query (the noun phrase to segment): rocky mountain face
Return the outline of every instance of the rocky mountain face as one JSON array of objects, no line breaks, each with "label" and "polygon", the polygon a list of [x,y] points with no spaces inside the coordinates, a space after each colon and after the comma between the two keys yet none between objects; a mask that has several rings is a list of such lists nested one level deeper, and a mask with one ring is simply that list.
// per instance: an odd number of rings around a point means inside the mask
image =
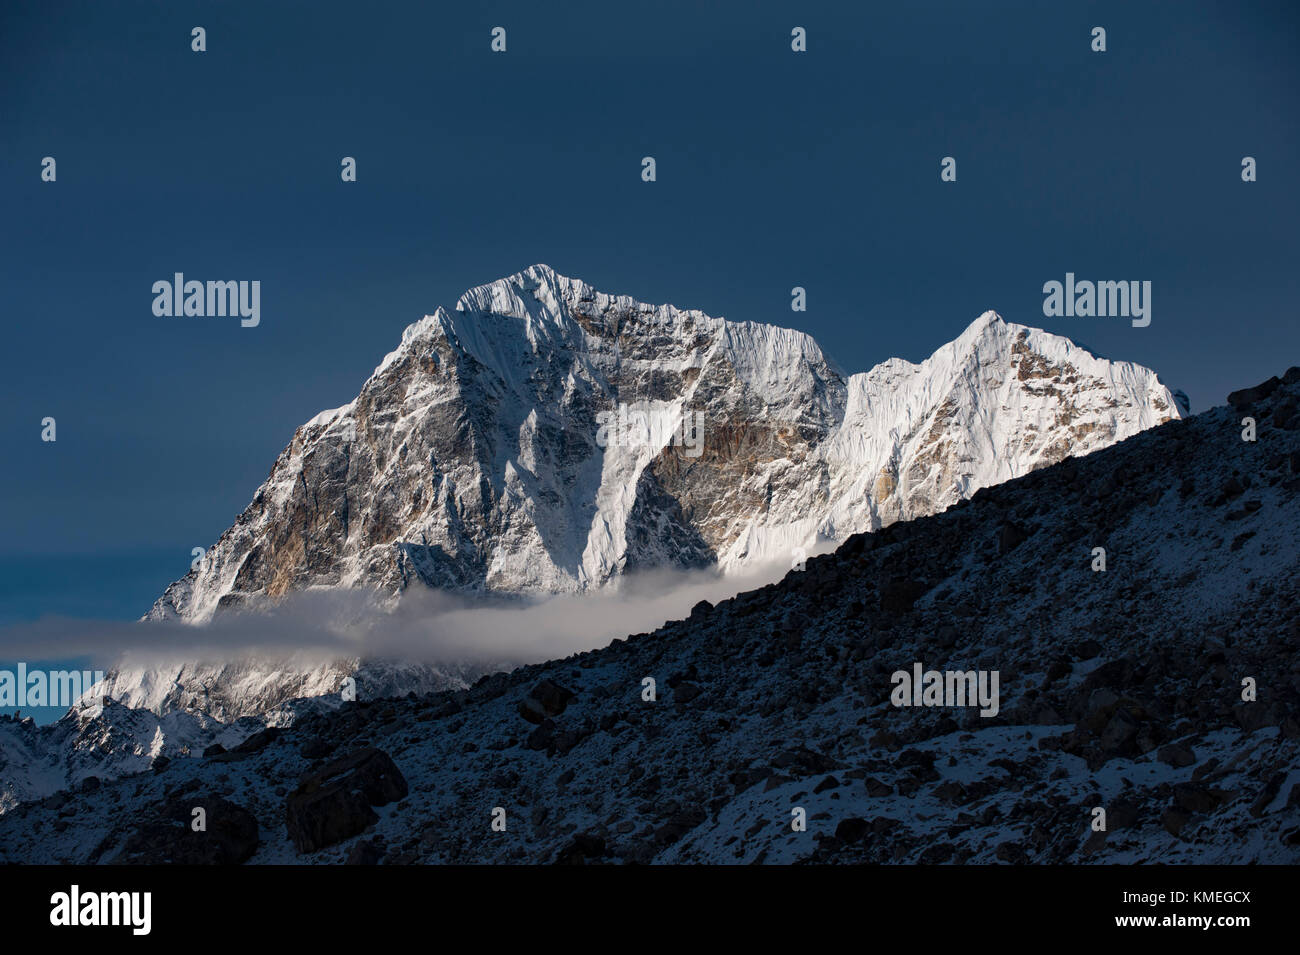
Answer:
[{"label": "rocky mountain face", "polygon": [[[939,513],[857,535],[775,584],[694,610],[687,619],[564,659],[487,676],[465,689],[349,703],[300,715],[289,728],[259,733],[234,750],[155,763],[151,772],[30,801],[0,818],[0,860],[9,862],[222,861],[337,863],[545,862],[1298,863],[1300,856],[1300,377],[1300,367],[1197,417],[1169,422],[1085,457],[1066,459],[974,494]],[[998,676],[996,713],[940,695],[931,705],[899,706],[897,677],[917,668]],[[173,821],[207,806],[210,832],[193,835]],[[1257,441],[1242,440],[1245,417],[1255,422]]]},{"label": "rocky mountain face", "polygon": [[299,428],[244,512],[208,551],[199,569],[168,587],[148,616],[204,622],[220,609],[256,605],[305,588],[372,588],[391,598],[414,586],[469,592],[558,593],[585,591],[637,568],[717,566],[728,571],[774,559],[788,565],[795,550],[941,510],[975,491],[1074,455],[1083,455],[1180,415],[1176,401],[1153,372],[1132,364],[1098,359],[1064,338],[1005,322],[989,311],[920,366],[897,359],[845,378],[803,333],[608,295],[540,265],[464,294],[451,312],[440,309],[410,327],[350,404],[320,414]]}]

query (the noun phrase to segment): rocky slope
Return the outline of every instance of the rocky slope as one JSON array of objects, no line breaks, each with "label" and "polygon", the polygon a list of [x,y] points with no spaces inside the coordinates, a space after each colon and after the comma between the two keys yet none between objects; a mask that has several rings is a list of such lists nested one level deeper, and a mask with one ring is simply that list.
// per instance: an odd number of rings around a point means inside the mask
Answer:
[{"label": "rocky slope", "polygon": [[[941,513],[854,537],[780,581],[599,650],[484,678],[469,689],[347,704],[247,740],[241,751],[170,761],[145,774],[29,803],[0,818],[0,858],[6,861],[499,862],[1299,862],[1300,841],[1300,368],[1233,398],[1233,405],[1155,428],[1084,458],[1067,460],[976,494]],[[924,668],[998,671],[1001,695],[996,717],[962,707],[892,706],[892,673]],[[181,823],[198,804],[209,808],[210,833],[191,833]],[[1242,417],[1258,423],[1258,441],[1242,441]],[[1090,828],[1097,807],[1108,814],[1104,833]],[[790,827],[795,808],[807,813],[806,832]],[[657,680],[657,700],[643,698],[646,677]],[[1106,570],[1095,570],[1098,546],[1106,549]]]}]

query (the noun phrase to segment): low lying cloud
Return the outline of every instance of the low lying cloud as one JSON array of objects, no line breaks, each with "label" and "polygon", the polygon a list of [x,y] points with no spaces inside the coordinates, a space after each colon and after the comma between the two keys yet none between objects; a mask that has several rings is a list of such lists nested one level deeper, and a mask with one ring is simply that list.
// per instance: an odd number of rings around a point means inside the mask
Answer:
[{"label": "low lying cloud", "polygon": [[529,599],[474,600],[437,591],[410,591],[391,612],[380,609],[374,594],[367,591],[305,591],[259,611],[222,613],[210,623],[91,621],[53,617],[0,629],[0,660],[88,658],[104,669],[126,663],[130,667],[169,666],[183,661],[230,662],[259,658],[301,657],[378,659],[486,670],[544,661],[599,647],[630,634],[651,631],[667,621],[684,618],[699,600],[716,602],[780,579],[791,568],[787,565],[768,565],[742,574],[722,575],[714,571],[648,571],[626,576],[607,588],[585,594]]}]

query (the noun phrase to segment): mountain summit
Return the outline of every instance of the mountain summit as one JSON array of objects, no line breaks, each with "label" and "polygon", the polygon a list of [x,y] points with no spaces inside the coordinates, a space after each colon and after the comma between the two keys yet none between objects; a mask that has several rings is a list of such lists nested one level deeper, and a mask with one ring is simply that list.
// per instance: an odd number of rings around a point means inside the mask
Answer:
[{"label": "mountain summit", "polygon": [[317,415],[298,429],[243,513],[208,551],[198,570],[169,586],[147,616],[205,622],[221,609],[262,603],[308,587],[371,588],[393,599],[414,585],[464,592],[579,593],[639,568],[719,566],[724,572],[772,561],[788,563],[803,549],[941,510],[983,488],[1116,442],[1180,415],[1177,400],[1150,369],[1096,357],[1065,338],[1005,322],[990,310],[920,365],[893,358],[862,374],[844,377],[809,336],[794,330],[721,318],[606,294],[539,265],[464,293],[451,313],[441,308],[410,326],[350,403]]}]

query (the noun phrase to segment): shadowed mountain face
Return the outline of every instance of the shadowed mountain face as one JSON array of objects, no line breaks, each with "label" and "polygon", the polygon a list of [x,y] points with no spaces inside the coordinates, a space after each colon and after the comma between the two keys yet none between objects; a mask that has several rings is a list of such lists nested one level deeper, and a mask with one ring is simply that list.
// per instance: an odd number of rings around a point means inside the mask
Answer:
[{"label": "shadowed mountain face", "polygon": [[895,358],[863,374],[843,377],[803,333],[606,295],[539,265],[463,295],[452,313],[441,309],[409,327],[354,400],[299,427],[244,513],[208,552],[199,569],[169,587],[148,616],[202,622],[222,608],[253,606],[308,587],[369,588],[389,600],[415,585],[463,592],[554,593],[586,591],[634,568],[718,566],[726,572],[774,560],[788,565],[798,549],[940,510],[976,490],[1112,443],[1179,415],[1174,398],[1153,373],[1134,364],[1100,360],[1060,336],[1009,324],[990,311],[919,366]]},{"label": "shadowed mountain face", "polygon": [[[163,861],[180,857],[265,862],[1157,862],[1300,863],[1300,629],[1300,368],[1232,398],[1233,406],[1166,424],[1084,458],[1070,459],[974,495],[941,513],[856,536],[775,584],[693,611],[688,618],[574,657],[485,677],[469,689],[353,703],[305,715],[281,733],[258,734],[236,751],[156,765],[154,772],[26,804],[0,818],[0,859],[7,861]],[[998,676],[995,715],[947,699],[923,706],[898,706],[896,676],[921,668]],[[177,845],[174,824],[191,804],[209,806],[210,843]],[[507,832],[492,831],[493,806],[505,809]],[[1243,441],[1243,417],[1254,419],[1258,440]],[[1106,831],[1093,831],[1097,808],[1106,811]],[[802,809],[806,831],[791,828]]]}]

